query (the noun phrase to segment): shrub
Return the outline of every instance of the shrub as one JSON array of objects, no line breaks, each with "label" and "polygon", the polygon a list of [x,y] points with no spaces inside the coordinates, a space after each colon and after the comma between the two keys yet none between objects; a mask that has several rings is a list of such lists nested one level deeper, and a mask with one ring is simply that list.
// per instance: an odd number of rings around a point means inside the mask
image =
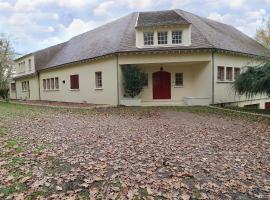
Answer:
[{"label": "shrub", "polygon": [[143,88],[147,83],[148,79],[147,78],[147,74],[141,71],[139,67],[135,65],[127,65],[122,68],[123,74],[123,78],[124,78],[123,82],[124,88],[124,96],[131,97],[133,98],[139,95]]},{"label": "shrub", "polygon": [[3,99],[7,100],[8,98],[9,93],[9,89],[7,88],[0,88],[0,97]]}]

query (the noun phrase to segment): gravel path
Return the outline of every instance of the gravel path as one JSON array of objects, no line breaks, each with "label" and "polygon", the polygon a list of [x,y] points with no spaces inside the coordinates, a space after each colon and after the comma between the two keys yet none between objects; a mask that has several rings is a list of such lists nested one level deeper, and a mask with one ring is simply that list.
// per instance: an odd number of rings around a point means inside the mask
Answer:
[{"label": "gravel path", "polygon": [[[270,199],[270,130],[268,125],[219,117],[215,115],[202,115],[158,109],[147,115],[141,114],[120,113],[110,114],[103,112],[93,115],[88,115],[56,112],[52,115],[42,114],[36,117],[18,118],[7,122],[14,136],[37,146],[44,146],[44,150],[36,157],[29,153],[27,166],[33,170],[34,181],[28,183],[35,190],[35,184],[39,181],[39,187],[45,186],[50,189],[46,198],[65,199],[71,199],[85,194],[91,199],[185,199],[242,199]],[[40,165],[36,167],[32,160],[39,160]]]}]

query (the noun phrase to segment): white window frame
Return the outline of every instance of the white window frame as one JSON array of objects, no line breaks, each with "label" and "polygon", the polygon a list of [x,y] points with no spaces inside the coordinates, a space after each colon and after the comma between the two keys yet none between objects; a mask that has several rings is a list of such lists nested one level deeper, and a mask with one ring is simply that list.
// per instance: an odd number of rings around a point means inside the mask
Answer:
[{"label": "white window frame", "polygon": [[143,43],[144,41],[144,46],[153,46],[154,44],[155,36],[154,32],[149,31],[147,32],[143,32],[143,41],[144,39]]},{"label": "white window frame", "polygon": [[[176,72],[174,76],[174,86],[177,87],[183,87],[184,85],[184,77],[182,72]],[[182,84],[177,84],[177,75],[179,75],[179,73],[182,77]]]},{"label": "white window frame", "polygon": [[158,31],[157,34],[158,45],[168,45],[168,31]]},{"label": "white window frame", "polygon": [[[173,45],[182,44],[183,43],[182,38],[183,40],[183,36],[181,35],[183,35],[182,30],[172,30],[171,33],[172,39],[172,43]],[[177,33],[175,32],[180,33],[180,37],[178,34],[177,38],[174,39],[174,33]],[[174,41],[178,41],[179,42],[174,43]]]},{"label": "white window frame", "polygon": [[95,89],[103,89],[103,84],[102,75],[102,71],[98,71],[96,72],[95,73]]}]

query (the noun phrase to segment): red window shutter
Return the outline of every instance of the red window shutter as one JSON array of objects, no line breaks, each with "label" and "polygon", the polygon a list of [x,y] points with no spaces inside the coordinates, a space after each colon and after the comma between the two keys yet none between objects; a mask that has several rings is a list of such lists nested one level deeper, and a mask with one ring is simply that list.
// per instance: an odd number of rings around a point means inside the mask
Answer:
[{"label": "red window shutter", "polygon": [[71,89],[79,89],[79,75],[71,75],[70,78]]}]

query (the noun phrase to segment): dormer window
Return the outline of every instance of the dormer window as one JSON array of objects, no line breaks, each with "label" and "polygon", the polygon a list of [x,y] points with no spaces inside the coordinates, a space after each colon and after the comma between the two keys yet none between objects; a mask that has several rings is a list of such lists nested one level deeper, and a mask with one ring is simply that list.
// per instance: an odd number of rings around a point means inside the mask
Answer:
[{"label": "dormer window", "polygon": [[144,32],[144,45],[154,45],[154,32]]},{"label": "dormer window", "polygon": [[182,31],[172,31],[172,44],[181,44],[182,42]]},{"label": "dormer window", "polygon": [[158,32],[158,44],[160,45],[164,44],[168,44],[168,32]]}]

